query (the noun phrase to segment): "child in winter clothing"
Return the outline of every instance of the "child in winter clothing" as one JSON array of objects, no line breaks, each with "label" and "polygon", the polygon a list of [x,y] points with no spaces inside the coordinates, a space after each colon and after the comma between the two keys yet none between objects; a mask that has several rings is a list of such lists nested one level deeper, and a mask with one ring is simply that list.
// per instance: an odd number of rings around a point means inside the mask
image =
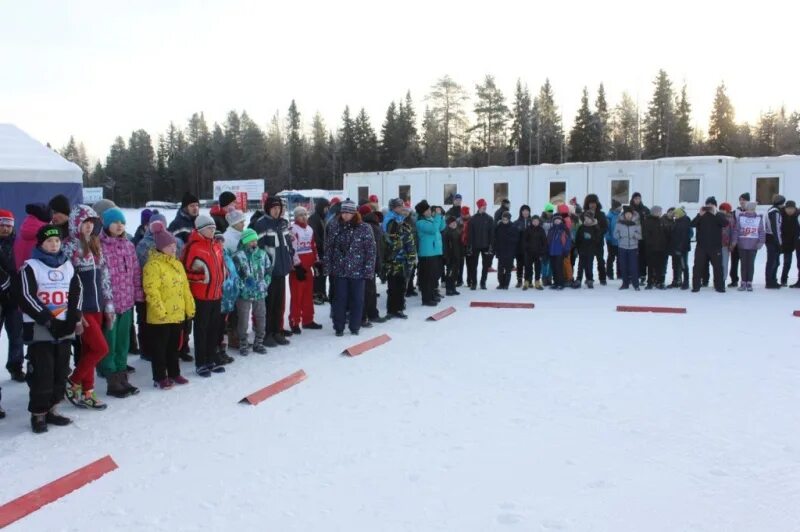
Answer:
[{"label": "child in winter clothing", "polygon": [[[541,223],[541,219],[538,215],[534,215],[531,219],[531,223],[525,232],[521,237],[525,254],[524,273],[525,283],[522,290],[526,290],[532,286],[539,290],[544,289],[541,282],[542,270],[542,262],[545,255],[547,255],[547,235]],[[535,270],[535,285],[533,284],[534,278],[533,278]]]},{"label": "child in winter clothing", "polygon": [[[795,245],[800,235],[800,228],[798,225],[798,211],[795,201],[790,200],[785,203],[782,213],[781,229],[782,233],[781,238],[781,246],[783,257],[783,262],[781,280],[781,286],[785,287],[788,286],[788,276],[791,269],[793,256],[795,249]],[[800,261],[797,266],[800,274]],[[800,282],[800,276],[797,281]]]},{"label": "child in winter clothing", "polygon": [[558,214],[553,217],[553,224],[548,233],[548,249],[553,275],[553,283],[551,288],[560,290],[565,287],[565,281],[564,270],[565,258],[568,262],[570,253],[572,246],[572,241],[570,232],[563,220],[561,215]]},{"label": "child in winter clothing", "polygon": [[221,303],[223,292],[223,283],[227,275],[222,247],[215,239],[216,227],[214,220],[207,216],[201,215],[195,219],[195,230],[191,233],[183,253],[182,261],[186,271],[191,291],[195,299],[194,338],[196,372],[200,377],[210,377],[212,373],[225,373],[223,364],[227,362],[219,357],[217,352],[222,316]]},{"label": "child in winter clothing", "polygon": [[153,231],[154,247],[149,253],[149,258],[143,270],[143,288],[146,299],[147,334],[151,337],[151,351],[152,375],[155,386],[163,390],[169,389],[175,384],[185,384],[189,381],[180,375],[179,356],[181,344],[187,340],[184,335],[184,323],[195,316],[195,301],[191,292],[184,267],[175,257],[177,248],[176,239],[162,224],[152,225],[149,230]]},{"label": "child in winter clothing", "polygon": [[390,210],[384,219],[384,230],[383,255],[384,259],[383,274],[387,279],[387,317],[405,319],[408,317],[404,314],[405,306],[406,283],[417,261],[417,249],[410,219],[406,215],[402,199],[397,198],[391,200],[389,204]]},{"label": "child in winter clothing", "polygon": [[733,212],[732,206],[728,202],[723,202],[720,206],[720,210],[725,216],[728,221],[728,225],[722,228],[722,247],[721,251],[723,283],[727,279],[729,268],[729,264],[731,253],[735,246],[735,241],[737,229],[736,226],[736,218]]},{"label": "child in winter clothing", "polygon": [[265,354],[267,350],[263,343],[265,337],[266,323],[266,296],[271,277],[270,272],[272,264],[266,251],[258,247],[258,234],[252,229],[246,229],[242,232],[238,251],[234,254],[233,259],[237,274],[238,284],[237,314],[239,318],[238,323],[238,330],[240,355],[245,356],[249,355],[248,342],[248,326],[251,321],[251,310],[254,332],[253,351],[259,354]]},{"label": "child in winter clothing", "polygon": [[459,225],[458,220],[453,216],[448,216],[446,220],[446,228],[443,234],[444,257],[446,270],[445,283],[447,296],[460,295],[456,288],[457,282],[464,256],[463,231],[463,225]]},{"label": "child in winter clothing", "polygon": [[71,420],[57,413],[54,408],[64,397],[69,366],[71,343],[76,333],[82,333],[80,305],[82,294],[81,281],[75,269],[61,248],[61,229],[53,225],[44,225],[37,231],[37,246],[23,265],[14,284],[17,297],[23,314],[23,339],[28,346],[27,357],[28,361],[27,378],[30,390],[28,410],[32,413],[31,422],[33,433],[47,432],[47,424],[62,426],[69,424]]},{"label": "child in winter clothing", "polygon": [[524,241],[523,236],[531,224],[531,208],[527,205],[521,205],[518,219],[514,221],[519,237],[517,241],[517,247],[515,259],[516,265],[517,289],[523,286],[525,267],[525,262]]},{"label": "child in winter clothing", "polygon": [[127,360],[130,344],[130,327],[133,320],[133,309],[136,302],[144,302],[144,295],[141,282],[141,271],[133,244],[127,239],[125,229],[125,215],[117,208],[110,208],[103,213],[103,230],[100,235],[101,249],[109,271],[116,316],[112,326],[105,331],[105,338],[109,347],[109,353],[100,363],[99,370],[107,379],[107,394],[116,397],[125,397],[138,393],[138,389],[128,382]]},{"label": "child in winter clothing", "polygon": [[611,204],[611,208],[607,214],[608,228],[605,236],[606,244],[608,248],[608,254],[606,264],[607,278],[613,281],[614,277],[615,266],[618,254],[618,243],[614,237],[614,233],[615,227],[621,212],[621,204],[618,200],[612,199]]},{"label": "child in winter clothing", "polygon": [[[226,333],[228,341],[227,347],[239,349],[237,326],[238,319],[236,309],[239,289],[238,278],[233,260],[233,253],[229,249],[227,240],[222,236],[223,255],[227,276],[223,283],[221,308],[223,324],[219,334],[217,352],[217,359],[229,363],[234,360],[226,353],[225,338]],[[230,235],[232,239],[238,243],[242,233]],[[225,231],[231,230],[230,225]],[[216,233],[215,239],[219,240]]]},{"label": "child in winter clothing", "polygon": [[673,280],[669,288],[680,288],[686,291],[689,287],[689,278],[688,255],[690,251],[693,232],[690,220],[682,207],[677,207],[673,213],[673,222],[670,232],[670,248],[672,256],[673,270]]},{"label": "child in winter clothing", "polygon": [[137,228],[134,234],[132,242],[135,247],[142,239],[147,231],[150,219],[153,214],[157,214],[160,212],[156,209],[153,210],[149,209],[144,209],[140,214],[140,224]]},{"label": "child in winter clothing", "polygon": [[652,289],[655,287],[659,289],[665,289],[665,272],[664,270],[669,239],[669,231],[662,217],[662,208],[659,206],[653,206],[649,213],[643,217],[642,236],[645,241],[645,248],[647,255],[647,272],[648,272],[646,289]]},{"label": "child in winter clothing", "polygon": [[598,222],[595,218],[592,210],[585,210],[582,216],[582,224],[577,228],[575,244],[579,257],[579,264],[577,278],[571,287],[576,288],[580,288],[583,275],[585,275],[587,288],[593,289],[593,261],[596,256],[602,256],[603,231]]},{"label": "child in winter clothing", "polygon": [[289,276],[289,281],[291,297],[289,322],[292,334],[301,334],[300,324],[305,329],[321,329],[323,326],[314,322],[314,308],[313,297],[314,283],[313,266],[319,263],[313,229],[308,225],[308,212],[303,206],[297,206],[294,211],[294,222],[291,226],[291,232],[293,239],[293,253],[292,258],[293,268]]},{"label": "child in winter clothing", "polygon": [[[364,222],[371,228],[375,240],[376,254],[376,276],[380,276],[383,265],[383,249],[382,242],[383,240],[382,217],[381,213],[373,210],[372,203],[368,203],[359,207],[359,212],[363,217]],[[386,322],[386,318],[380,316],[377,306],[377,287],[375,278],[365,280],[365,292],[364,313],[362,319],[362,327],[371,327],[373,322],[378,323]]]},{"label": "child in winter clothing", "polygon": [[766,239],[765,226],[763,216],[756,213],[757,202],[746,202],[745,212],[739,214],[734,235],[734,244],[738,250],[739,256],[742,262],[742,281],[737,291],[752,291],[752,282],[755,258],[759,249],[764,246]]},{"label": "child in winter clothing", "polygon": [[622,282],[620,289],[627,289],[632,284],[635,290],[639,292],[639,267],[638,262],[639,246],[639,242],[642,238],[641,228],[638,223],[634,222],[633,218],[634,212],[628,205],[623,212],[623,218],[617,220],[614,233],[614,238],[618,241],[619,264],[619,271]]},{"label": "child in winter clothing", "polygon": [[[552,227],[555,207],[552,203],[547,203],[541,217],[541,223],[546,235],[548,235],[551,227]],[[552,284],[552,270],[550,260],[549,251],[546,251],[542,257],[542,270],[543,286],[549,286]]]},{"label": "child in winter clothing", "polygon": [[511,272],[516,254],[519,240],[519,230],[517,226],[511,223],[511,213],[507,210],[501,213],[501,217],[495,229],[494,244],[494,250],[498,259],[498,270],[497,274],[498,282],[498,289],[508,289],[511,281],[512,276]]},{"label": "child in winter clothing", "polygon": [[84,329],[80,337],[80,357],[72,374],[69,378],[66,394],[68,401],[81,408],[105,409],[106,405],[97,398],[94,391],[95,369],[98,364],[108,353],[108,344],[103,332],[104,326],[109,329],[113,328],[116,318],[110,275],[98,235],[101,229],[101,222],[93,209],[86,205],[76,205],[69,216],[68,223],[70,238],[64,242],[64,254],[70,259],[82,283],[83,296],[81,300],[81,310]]},{"label": "child in winter clothing", "polygon": [[[0,330],[5,326],[8,342],[8,355],[6,367],[12,379],[18,382],[24,382],[25,376],[23,369],[24,353],[22,337],[22,315],[15,300],[11,295],[10,288],[3,292],[5,296],[0,296]],[[8,282],[17,271],[14,249],[16,237],[15,230],[15,221],[13,212],[5,210],[0,210],[0,270],[4,271]]]}]

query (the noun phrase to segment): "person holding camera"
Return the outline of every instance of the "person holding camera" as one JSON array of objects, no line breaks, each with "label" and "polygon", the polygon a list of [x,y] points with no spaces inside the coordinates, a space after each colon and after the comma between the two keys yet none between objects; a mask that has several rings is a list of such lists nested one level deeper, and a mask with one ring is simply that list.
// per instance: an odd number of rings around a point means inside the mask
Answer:
[{"label": "person holding camera", "polygon": [[722,271],[722,229],[728,225],[728,221],[724,214],[717,212],[717,200],[712,196],[706,199],[705,205],[694,219],[690,225],[696,229],[696,246],[694,260],[692,284],[692,292],[699,292],[702,274],[707,268],[708,261],[710,262],[713,270],[715,291],[725,293],[725,278]]},{"label": "person holding camera", "polygon": [[418,216],[416,225],[419,239],[419,270],[418,274],[423,306],[436,306],[441,298],[436,292],[437,281],[441,276],[441,266],[443,246],[442,241],[442,232],[445,226],[441,207],[431,207],[425,199],[414,206]]}]

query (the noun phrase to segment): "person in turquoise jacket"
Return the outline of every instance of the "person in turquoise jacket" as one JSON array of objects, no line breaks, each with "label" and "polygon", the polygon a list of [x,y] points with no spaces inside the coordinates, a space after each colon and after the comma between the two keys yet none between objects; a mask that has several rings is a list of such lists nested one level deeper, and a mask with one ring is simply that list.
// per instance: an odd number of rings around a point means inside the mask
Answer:
[{"label": "person in turquoise jacket", "polygon": [[432,209],[426,200],[423,200],[414,207],[418,215],[416,225],[418,236],[418,252],[419,262],[418,279],[422,297],[423,306],[436,306],[442,298],[437,292],[437,281],[441,276],[443,250],[442,233],[445,227],[445,223],[440,206],[435,208],[435,213],[432,213]]}]

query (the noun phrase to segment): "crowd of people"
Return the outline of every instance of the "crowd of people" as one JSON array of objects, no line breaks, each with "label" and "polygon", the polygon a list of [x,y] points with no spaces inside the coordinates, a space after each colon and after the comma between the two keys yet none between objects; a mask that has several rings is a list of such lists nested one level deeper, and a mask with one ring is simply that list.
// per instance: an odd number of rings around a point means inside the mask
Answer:
[{"label": "crowd of people", "polygon": [[[515,272],[517,289],[594,288],[595,269],[601,286],[618,277],[621,289],[690,289],[688,252],[696,239],[690,287],[696,293],[713,281],[716,292],[730,287],[752,292],[756,252],[767,245],[766,288],[787,287],[794,253],[800,271],[800,234],[796,204],[776,194],[766,215],[759,214],[748,193],[741,194],[737,209],[710,196],[692,221],[683,208],[646,207],[636,192],[624,208],[616,199],[605,213],[596,194],[557,205],[547,204],[539,215],[523,204],[514,221],[507,198],[491,217],[485,200],[478,199],[474,215],[457,194],[449,210],[422,200],[414,206],[397,197],[382,208],[376,195],[358,205],[349,199],[317,200],[312,214],[301,206],[294,208],[291,224],[282,199],[273,196],[249,219],[236,206],[234,193],[223,192],[208,216],[201,214],[199,200],[188,192],[170,224],[162,213],[145,209],[132,236],[124,213],[109,200],[74,206],[61,194],[46,204],[29,204],[18,231],[13,213],[0,209],[0,317],[8,338],[8,370],[13,381],[28,382],[32,431],[41,434],[51,425],[67,425],[72,421],[55,409],[64,398],[77,408],[103,410],[109,405],[96,395],[96,376],[106,379],[108,396],[127,399],[140,391],[129,382],[128,353],[138,354],[151,363],[153,385],[162,390],[187,384],[180,362],[194,362],[195,374],[203,379],[225,371],[237,353],[241,358],[290,344],[289,337],[324,328],[315,319],[315,307],[329,303],[334,335],[354,334],[390,319],[406,319],[406,298],[421,295],[422,306],[436,307],[444,296],[457,296],[461,287],[486,290],[489,271],[496,257],[498,289],[509,290]],[[387,285],[384,314],[379,310],[377,281]],[[288,326],[285,322],[287,276],[290,295]],[[671,260],[671,284],[666,278]]]}]

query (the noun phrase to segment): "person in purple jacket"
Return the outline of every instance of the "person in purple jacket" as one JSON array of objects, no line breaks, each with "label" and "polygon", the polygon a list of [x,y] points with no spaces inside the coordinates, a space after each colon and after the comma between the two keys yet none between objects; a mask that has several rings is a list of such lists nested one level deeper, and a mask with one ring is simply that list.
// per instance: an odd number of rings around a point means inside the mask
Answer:
[{"label": "person in purple jacket", "polygon": [[766,235],[763,216],[756,213],[757,202],[748,202],[743,213],[738,216],[738,224],[733,235],[733,245],[737,248],[741,263],[741,284],[737,291],[752,291],[752,282],[755,258],[758,250],[765,245]]},{"label": "person in purple jacket", "polygon": [[348,199],[342,203],[340,212],[336,219],[331,221],[326,234],[324,258],[325,274],[330,276],[334,290],[332,308],[333,323],[336,336],[343,336],[347,314],[349,310],[349,329],[353,335],[358,335],[362,322],[365,281],[375,277],[376,248],[373,232],[369,225],[364,223],[356,210],[356,204]]}]

